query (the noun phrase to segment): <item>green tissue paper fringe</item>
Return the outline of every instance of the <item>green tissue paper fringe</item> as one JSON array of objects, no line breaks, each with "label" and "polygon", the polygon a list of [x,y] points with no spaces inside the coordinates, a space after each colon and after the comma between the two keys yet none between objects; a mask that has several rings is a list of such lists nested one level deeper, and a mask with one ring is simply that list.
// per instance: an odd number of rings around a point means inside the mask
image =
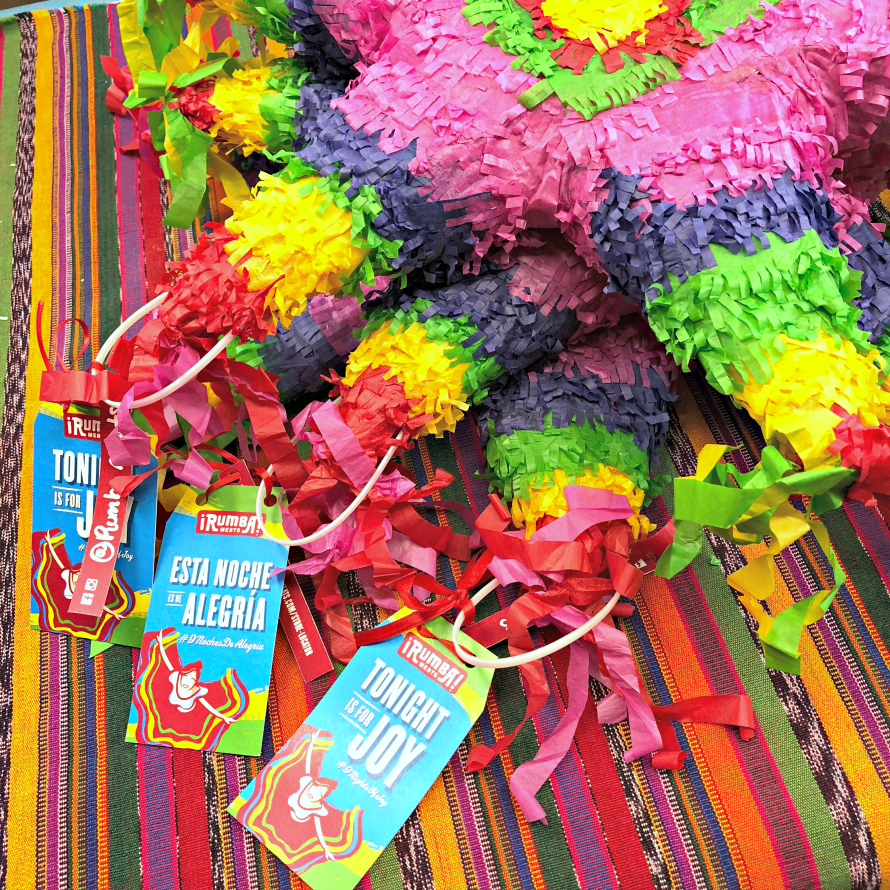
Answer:
[{"label": "green tissue paper fringe", "polygon": [[260,100],[260,113],[266,125],[264,132],[269,154],[292,151],[295,136],[294,121],[300,101],[300,90],[309,73],[296,57],[290,59],[280,60],[273,68],[272,75],[266,83],[268,89],[274,91]]},{"label": "green tissue paper fringe", "polygon": [[433,304],[424,299],[416,299],[408,310],[380,307],[370,313],[365,327],[355,334],[361,340],[380,328],[388,325],[388,333],[393,336],[406,329],[416,322],[424,327],[428,339],[433,342],[450,344],[445,353],[454,365],[466,362],[469,366],[464,374],[462,385],[468,401],[475,405],[480,404],[488,393],[488,387],[503,374],[503,370],[493,357],[476,358],[475,353],[479,350],[481,340],[466,348],[460,344],[478,334],[477,328],[470,322],[469,315],[459,319],[453,319],[437,314],[422,322],[419,316]]},{"label": "green tissue paper fringe", "polygon": [[594,475],[601,464],[625,473],[635,486],[646,493],[646,503],[660,494],[668,477],[659,476],[650,479],[648,455],[634,442],[632,433],[619,430],[611,432],[598,422],[592,425],[585,419],[582,425],[575,423],[563,428],[552,427],[552,413],[547,413],[544,430],[517,430],[508,435],[495,435],[493,422],[489,421],[489,439],[486,449],[486,459],[491,472],[489,477],[493,487],[503,492],[509,501],[517,497],[527,499],[531,488],[540,487],[546,474],[551,480],[554,469],[563,469],[571,485],[587,471]]},{"label": "green tissue paper fringe", "polygon": [[709,245],[717,265],[692,276],[682,283],[670,274],[671,291],[657,285],[649,292],[657,294],[646,310],[652,330],[685,371],[694,357],[700,361],[712,386],[726,395],[740,389],[752,377],[759,385],[772,378],[772,368],[785,351],[779,333],[801,342],[817,339],[820,329],[835,337],[846,336],[863,355],[872,349],[867,333],[856,327],[861,314],[852,301],[859,293],[861,273],[851,269],[838,250],[825,248],[816,232],[809,231],[791,244],[769,233],[770,250],[758,249],[754,255],[735,254],[716,244]]}]

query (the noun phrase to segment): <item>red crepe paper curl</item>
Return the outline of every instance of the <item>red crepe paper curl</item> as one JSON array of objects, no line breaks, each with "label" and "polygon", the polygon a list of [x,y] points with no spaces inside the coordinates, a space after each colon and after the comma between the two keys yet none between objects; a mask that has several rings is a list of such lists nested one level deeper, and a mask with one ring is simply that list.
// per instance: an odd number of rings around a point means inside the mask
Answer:
[{"label": "red crepe paper curl", "polygon": [[883,424],[872,427],[865,427],[859,417],[848,413],[836,405],[831,409],[844,419],[835,428],[835,440],[828,446],[828,450],[841,456],[842,466],[860,469],[860,477],[847,493],[848,498],[862,501],[868,506],[875,506],[874,492],[890,494],[890,428]]},{"label": "red crepe paper curl", "polygon": [[219,113],[218,109],[209,101],[213,91],[213,84],[205,80],[188,86],[182,89],[171,104],[178,106],[183,115],[197,128],[203,131],[208,131],[211,127]]},{"label": "red crepe paper curl", "polygon": [[268,289],[252,290],[246,269],[233,267],[224,246],[236,238],[222,226],[212,225],[213,234],[202,233],[198,240],[179,261],[168,264],[168,281],[156,289],[158,293],[169,292],[158,312],[166,330],[172,337],[202,340],[214,340],[232,332],[243,344],[252,339],[261,341],[275,332],[275,326],[265,313],[265,300]]}]

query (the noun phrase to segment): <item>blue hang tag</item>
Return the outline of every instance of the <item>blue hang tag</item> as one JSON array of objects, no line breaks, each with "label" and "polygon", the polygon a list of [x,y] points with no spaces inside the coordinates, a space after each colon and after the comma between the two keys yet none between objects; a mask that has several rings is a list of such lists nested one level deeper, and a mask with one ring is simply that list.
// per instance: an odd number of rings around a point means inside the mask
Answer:
[{"label": "blue hang tag", "polygon": [[157,476],[151,475],[129,495],[117,556],[103,610],[96,616],[72,613],[70,608],[92,522],[99,482],[102,427],[98,410],[41,402],[35,421],[31,551],[31,628],[66,634],[98,641],[133,646],[140,646],[150,596],[154,562],[157,503]]},{"label": "blue hang tag", "polygon": [[[467,666],[435,638],[450,639],[452,625],[440,618],[426,624],[430,637],[411,631],[378,644],[361,647],[308,719],[261,772],[231,804],[228,811],[314,890],[350,890],[355,887],[423,798],[484,709],[493,670]],[[461,634],[461,645],[476,656],[491,657],[480,645]]]},{"label": "blue hang tag", "polygon": [[[264,536],[254,511],[258,489],[253,486],[229,485],[212,492],[205,505],[197,503],[198,493],[189,487],[166,524],[154,582],[154,591],[146,622],[126,737],[127,741],[259,756],[261,750],[272,661],[288,547]],[[263,508],[267,528],[274,537],[284,537],[277,499],[273,506]]]}]

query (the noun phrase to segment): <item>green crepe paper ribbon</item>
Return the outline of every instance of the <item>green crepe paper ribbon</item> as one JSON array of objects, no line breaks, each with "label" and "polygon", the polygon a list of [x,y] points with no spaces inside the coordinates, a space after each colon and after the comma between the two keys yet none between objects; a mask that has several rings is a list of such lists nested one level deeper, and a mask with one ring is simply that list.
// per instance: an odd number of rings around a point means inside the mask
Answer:
[{"label": "green crepe paper ribbon", "polygon": [[134,89],[124,102],[126,108],[136,108],[161,102],[161,109],[147,112],[154,149],[161,153],[160,164],[165,177],[171,184],[172,199],[163,223],[178,228],[187,228],[201,212],[206,199],[208,155],[214,139],[207,133],[195,127],[181,112],[178,107],[169,107],[175,97],[172,88],[182,88],[222,72],[229,74],[241,66],[237,60],[224,54],[211,54],[207,61],[192,71],[179,74],[167,87],[168,76],[162,72],[143,70],[134,81]]},{"label": "green crepe paper ribbon", "polygon": [[126,60],[134,80],[144,71],[158,71],[166,55],[180,43],[182,26],[187,5],[183,0],[122,0],[117,9]]},{"label": "green crepe paper ribbon", "polygon": [[[727,582],[741,593],[740,601],[756,619],[767,668],[800,675],[799,643],[804,627],[824,617],[845,577],[823,526],[814,517],[841,504],[844,493],[857,476],[856,470],[840,467],[802,472],[770,445],[763,450],[760,463],[750,473],[741,473],[731,465],[719,462],[728,450],[728,446],[706,445],[699,457],[696,475],[674,480],[675,538],[659,560],[655,574],[669,579],[689,565],[702,549],[702,527],[737,545],[761,543],[768,534],[772,540],[766,553],[727,577]],[[760,604],[775,591],[773,557],[808,531],[812,531],[832,566],[834,584],[832,589],[818,592],[770,617]],[[811,496],[809,512],[801,515],[787,500],[794,495]]]},{"label": "green crepe paper ribbon", "polygon": [[584,418],[563,428],[552,426],[552,412],[547,412],[544,430],[517,430],[508,435],[496,435],[493,422],[489,421],[489,441],[486,447],[486,458],[493,487],[500,489],[508,500],[518,497],[528,499],[532,488],[541,487],[545,474],[552,480],[554,470],[563,469],[571,485],[588,470],[594,475],[600,465],[612,467],[626,475],[635,486],[646,493],[646,504],[661,492],[667,477],[649,478],[649,455],[634,442],[632,433],[619,430],[609,432],[605,426],[596,422],[592,425]]},{"label": "green crepe paper ribbon", "polygon": [[699,358],[710,384],[725,395],[741,389],[750,376],[759,385],[772,378],[773,367],[785,352],[779,333],[801,342],[817,339],[820,329],[834,336],[846,336],[863,355],[872,349],[867,333],[857,327],[861,312],[852,302],[859,293],[861,273],[850,268],[838,249],[826,249],[812,229],[790,244],[774,234],[768,234],[770,249],[759,248],[755,254],[733,253],[717,244],[709,245],[716,264],[680,282],[671,274],[671,291],[656,284],[650,293],[657,294],[646,308],[650,327],[685,371],[693,358]]},{"label": "green crepe paper ribbon", "polygon": [[382,213],[382,205],[373,187],[363,184],[351,198],[346,194],[351,188],[351,178],[341,181],[337,172],[322,177],[308,164],[291,152],[283,151],[276,153],[266,152],[267,157],[274,162],[284,164],[283,169],[276,174],[292,184],[311,177],[316,182],[308,182],[299,194],[307,195],[314,191],[325,195],[317,209],[318,216],[322,215],[332,202],[342,210],[351,212],[351,241],[354,246],[368,252],[364,260],[354,273],[345,280],[341,288],[341,292],[354,297],[361,303],[364,297],[360,284],[373,285],[377,276],[387,275],[392,272],[391,260],[397,257],[403,243],[401,239],[389,240],[382,237],[373,228],[373,220]]},{"label": "green crepe paper ribbon", "polygon": [[[364,328],[357,332],[357,338],[363,339],[380,328],[387,327],[387,333],[392,337],[416,323],[424,327],[427,338],[432,342],[449,344],[443,355],[451,360],[452,366],[461,363],[469,364],[462,380],[462,388],[466,399],[473,404],[480,404],[488,393],[488,386],[503,374],[503,370],[494,357],[476,358],[482,340],[477,329],[469,319],[469,313],[458,320],[435,314],[424,322],[418,317],[433,304],[429,301],[417,298],[408,310],[379,307],[372,311]],[[472,338],[474,342],[466,347],[461,344]]]},{"label": "green crepe paper ribbon", "polygon": [[[534,107],[555,92],[564,104],[573,108],[588,120],[605,109],[627,104],[652,89],[679,78],[678,65],[662,55],[648,55],[644,62],[638,62],[622,52],[624,67],[613,73],[608,73],[599,54],[594,55],[579,75],[559,66],[550,53],[564,45],[564,40],[545,28],[546,38],[535,36],[531,14],[513,0],[466,0],[463,13],[470,23],[496,26],[484,36],[487,44],[500,46],[503,51],[516,57],[512,67],[543,79],[518,98],[526,108]],[[682,14],[703,35],[703,45],[710,44],[729,28],[737,26],[749,16],[759,17],[764,14],[759,0],[694,0]],[[780,0],[766,0],[775,5]]]}]

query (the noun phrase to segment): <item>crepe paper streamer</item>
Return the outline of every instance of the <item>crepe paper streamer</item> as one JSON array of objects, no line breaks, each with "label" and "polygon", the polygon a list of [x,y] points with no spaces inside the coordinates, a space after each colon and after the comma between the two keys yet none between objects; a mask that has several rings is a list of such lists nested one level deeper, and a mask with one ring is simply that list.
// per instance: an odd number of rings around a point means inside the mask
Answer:
[{"label": "crepe paper streamer", "polygon": [[812,231],[790,244],[773,235],[767,235],[770,247],[751,256],[733,254],[718,245],[711,246],[717,266],[699,273],[681,283],[672,278],[670,292],[656,284],[647,310],[650,326],[685,371],[693,357],[700,361],[711,385],[727,395],[740,390],[749,379],[761,385],[771,378],[772,368],[784,351],[780,333],[798,340],[814,340],[821,331],[846,338],[858,351],[867,354],[870,350],[866,334],[856,326],[861,313],[853,304],[861,274],[850,269],[837,250],[827,250]]},{"label": "crepe paper streamer", "polygon": [[797,455],[806,470],[836,465],[839,461],[830,446],[835,440],[835,428],[846,413],[855,415],[864,427],[876,427],[890,419],[890,391],[883,388],[885,362],[874,349],[867,356],[857,352],[850,342],[842,339],[839,347],[831,336],[821,331],[813,342],[802,342],[780,335],[785,354],[772,366],[773,376],[764,384],[749,383],[733,397],[761,427],[767,442],[782,449],[790,447],[792,456]]},{"label": "crepe paper streamer", "polygon": [[[740,473],[731,465],[718,463],[729,449],[725,446],[706,445],[699,457],[696,476],[675,479],[675,518],[677,522],[677,543],[668,548],[660,559],[655,572],[663,577],[672,577],[692,560],[700,550],[701,527],[737,545],[760,543],[767,534],[772,538],[767,553],[727,577],[727,582],[742,594],[740,600],[757,622],[767,668],[800,674],[798,647],[803,628],[824,617],[844,577],[823,525],[814,518],[823,511],[838,506],[856,471],[840,467],[807,471],[801,471],[770,445],[763,450],[760,463],[750,473]],[[811,530],[825,553],[834,573],[834,587],[811,596],[771,617],[760,604],[774,592],[774,556]],[[808,513],[800,513],[787,500],[794,495],[811,497]]]}]

